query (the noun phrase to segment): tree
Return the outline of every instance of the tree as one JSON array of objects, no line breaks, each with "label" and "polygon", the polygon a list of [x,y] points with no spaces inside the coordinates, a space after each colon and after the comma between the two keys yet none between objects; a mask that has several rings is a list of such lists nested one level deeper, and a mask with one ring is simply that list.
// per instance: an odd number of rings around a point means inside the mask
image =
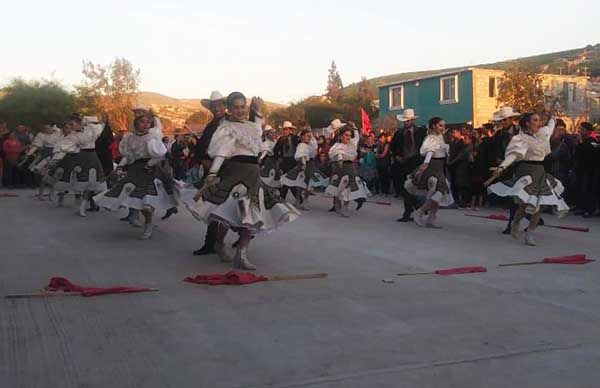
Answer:
[{"label": "tree", "polygon": [[498,87],[498,102],[500,106],[509,106],[519,112],[542,112],[546,110],[546,98],[542,84],[543,79],[541,74],[536,72],[530,71],[521,66],[517,65],[506,70],[503,77],[501,77]]},{"label": "tree", "polygon": [[71,114],[77,111],[76,102],[74,96],[67,91],[57,82],[45,80],[28,82],[21,79],[14,79],[2,88],[3,97],[0,97],[0,116],[11,126],[22,124],[38,130],[43,124],[58,123],[63,121]]},{"label": "tree", "polygon": [[335,61],[332,61],[331,66],[329,70],[327,88],[327,96],[330,102],[337,102],[341,99],[343,86],[342,81],[336,66]]},{"label": "tree", "polygon": [[115,128],[124,129],[128,128],[133,116],[132,111],[139,93],[140,70],[135,68],[126,58],[117,58],[114,62],[106,66],[97,65],[89,61],[83,63],[83,71],[84,79],[81,84],[76,86],[78,101],[85,113],[98,114],[105,112],[109,115],[109,119]]}]

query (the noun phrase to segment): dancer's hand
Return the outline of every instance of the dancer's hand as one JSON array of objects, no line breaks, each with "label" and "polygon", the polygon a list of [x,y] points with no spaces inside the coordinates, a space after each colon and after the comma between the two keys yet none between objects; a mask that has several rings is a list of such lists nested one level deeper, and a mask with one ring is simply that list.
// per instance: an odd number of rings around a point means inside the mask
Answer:
[{"label": "dancer's hand", "polygon": [[419,178],[427,169],[429,165],[427,164],[422,164],[418,169],[416,173],[416,177]]},{"label": "dancer's hand", "polygon": [[501,167],[499,167],[493,172],[491,177],[486,181],[483,184],[484,187],[487,187],[501,176],[504,171],[505,170]]}]

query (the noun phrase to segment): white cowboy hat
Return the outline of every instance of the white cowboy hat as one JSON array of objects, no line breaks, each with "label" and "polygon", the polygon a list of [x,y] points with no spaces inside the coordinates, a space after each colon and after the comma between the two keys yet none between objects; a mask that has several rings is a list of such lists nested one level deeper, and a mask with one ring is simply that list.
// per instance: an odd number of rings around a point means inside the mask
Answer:
[{"label": "white cowboy hat", "polygon": [[498,121],[503,120],[503,119],[518,116],[520,116],[520,113],[514,111],[512,107],[503,107],[501,108],[500,108],[496,115]]},{"label": "white cowboy hat", "polygon": [[335,131],[347,125],[347,123],[343,123],[340,119],[336,119],[332,121],[331,120],[330,127]]},{"label": "white cowboy hat", "polygon": [[149,111],[149,108],[141,104],[137,104],[132,110],[133,111]]},{"label": "white cowboy hat", "polygon": [[402,114],[398,114],[396,117],[398,121],[403,122],[411,120],[413,120],[419,117],[420,116],[416,116],[414,110],[412,109],[405,109]]},{"label": "white cowboy hat", "polygon": [[273,129],[273,127],[269,125],[266,125],[263,130],[263,132],[265,132],[272,131]]},{"label": "white cowboy hat", "polygon": [[97,116],[84,116],[82,121],[83,121],[84,124],[94,123],[98,123],[98,119]]},{"label": "white cowboy hat", "polygon": [[289,128],[296,129],[296,127],[289,121],[284,121],[282,125],[282,128]]},{"label": "white cowboy hat", "polygon": [[493,113],[493,116],[491,120],[492,122],[496,122],[501,121],[498,118],[498,113],[497,111]]},{"label": "white cowboy hat", "polygon": [[209,98],[207,99],[202,99],[201,101],[201,105],[207,109],[210,109],[210,107],[213,102],[220,101],[224,101],[226,98],[219,91],[215,90],[213,91],[212,91]]}]

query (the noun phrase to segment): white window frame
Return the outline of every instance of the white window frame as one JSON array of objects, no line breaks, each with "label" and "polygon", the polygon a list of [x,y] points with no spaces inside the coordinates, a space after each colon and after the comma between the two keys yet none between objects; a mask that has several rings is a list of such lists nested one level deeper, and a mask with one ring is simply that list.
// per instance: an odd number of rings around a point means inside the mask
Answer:
[{"label": "white window frame", "polygon": [[[497,76],[490,76],[488,80],[488,97],[491,98],[498,98],[499,86],[499,84],[501,80],[501,78]],[[490,79],[493,78],[494,80],[494,96],[490,97],[489,96],[489,79]]]},{"label": "white window frame", "polygon": [[[404,109],[404,86],[402,85],[396,85],[398,86],[393,86],[389,88],[389,93],[388,97],[389,101],[388,104],[389,110],[395,110]],[[400,89],[400,105],[398,106],[394,106],[392,105],[393,101],[393,91],[399,89]]]},{"label": "white window frame", "polygon": [[[459,102],[459,98],[458,97],[459,93],[458,86],[458,74],[457,74],[449,76],[443,77],[440,78],[440,104],[454,104]],[[455,98],[451,99],[444,100],[443,96],[444,90],[443,86],[445,80],[450,80],[448,79],[453,79],[455,84],[454,93],[454,97]]]}]

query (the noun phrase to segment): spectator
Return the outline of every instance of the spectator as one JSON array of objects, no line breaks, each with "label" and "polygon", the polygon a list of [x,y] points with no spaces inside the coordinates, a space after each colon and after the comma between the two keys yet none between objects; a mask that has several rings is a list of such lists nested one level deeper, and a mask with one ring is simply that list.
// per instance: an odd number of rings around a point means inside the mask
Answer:
[{"label": "spectator", "polygon": [[3,187],[11,188],[23,186],[23,180],[19,173],[18,162],[21,154],[25,148],[19,140],[16,132],[11,132],[2,144],[3,156]]},{"label": "spectator", "polygon": [[582,213],[585,218],[592,217],[598,208],[598,203],[600,173],[600,145],[592,138],[593,128],[590,123],[585,122],[580,124],[579,131],[581,138],[581,142],[577,147],[575,153],[575,169],[578,185],[578,202],[577,206],[579,210],[578,214]]},{"label": "spectator", "polygon": [[185,181],[186,177],[185,165],[185,161],[186,157],[189,153],[184,137],[181,135],[175,135],[175,141],[171,147],[171,155],[174,174],[175,179]]},{"label": "spectator", "polygon": [[380,193],[386,196],[390,194],[390,176],[391,154],[389,146],[389,136],[385,133],[381,133],[379,136],[376,153],[376,164],[378,179]]},{"label": "spectator", "polygon": [[469,162],[471,155],[470,145],[466,144],[464,137],[460,129],[454,128],[451,133],[451,139],[449,155],[447,164],[449,168],[452,193],[456,203],[460,207],[467,207],[469,187]]}]

